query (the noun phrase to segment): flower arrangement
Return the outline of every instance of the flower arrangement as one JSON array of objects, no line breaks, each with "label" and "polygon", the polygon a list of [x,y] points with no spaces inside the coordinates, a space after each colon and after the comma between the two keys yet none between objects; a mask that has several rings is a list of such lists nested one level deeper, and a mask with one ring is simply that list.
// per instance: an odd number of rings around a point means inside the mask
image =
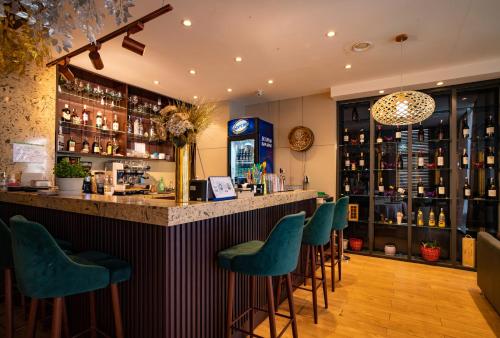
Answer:
[{"label": "flower arrangement", "polygon": [[216,110],[216,105],[212,103],[202,103],[197,105],[187,104],[189,103],[180,102],[175,105],[169,105],[165,107],[159,112],[159,116],[153,120],[162,128],[166,130],[165,137],[170,139],[176,147],[181,147],[188,143],[192,143],[196,142],[196,135],[208,127],[210,123],[210,116]]}]

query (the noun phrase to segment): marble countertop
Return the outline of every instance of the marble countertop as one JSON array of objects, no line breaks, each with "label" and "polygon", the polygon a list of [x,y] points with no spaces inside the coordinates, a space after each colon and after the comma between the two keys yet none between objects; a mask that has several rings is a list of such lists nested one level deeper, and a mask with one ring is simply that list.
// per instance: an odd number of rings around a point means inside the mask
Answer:
[{"label": "marble countertop", "polygon": [[109,196],[90,194],[84,194],[73,196],[43,196],[36,193],[18,192],[0,192],[0,202],[4,202],[85,214],[163,226],[171,226],[223,216],[231,214],[315,198],[318,194],[314,190],[297,190],[288,192],[283,192],[249,198],[210,202],[191,202],[181,205],[170,199],[154,198],[159,196],[140,195],[122,196]]}]

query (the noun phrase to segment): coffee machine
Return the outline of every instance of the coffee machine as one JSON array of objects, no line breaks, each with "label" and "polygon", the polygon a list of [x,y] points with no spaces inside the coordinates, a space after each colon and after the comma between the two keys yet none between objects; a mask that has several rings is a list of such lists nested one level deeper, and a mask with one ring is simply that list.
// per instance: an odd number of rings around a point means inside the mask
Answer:
[{"label": "coffee machine", "polygon": [[114,193],[123,195],[130,194],[146,194],[150,192],[149,175],[150,166],[143,161],[127,161],[123,162],[119,161],[111,161],[105,163],[105,171],[111,175],[114,188]]}]

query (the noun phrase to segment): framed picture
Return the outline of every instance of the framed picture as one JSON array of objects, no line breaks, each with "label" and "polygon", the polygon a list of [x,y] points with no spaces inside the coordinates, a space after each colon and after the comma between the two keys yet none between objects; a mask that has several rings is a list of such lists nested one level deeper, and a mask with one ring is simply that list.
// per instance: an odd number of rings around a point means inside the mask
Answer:
[{"label": "framed picture", "polygon": [[359,219],[359,204],[349,204],[348,207],[348,221],[358,221]]}]

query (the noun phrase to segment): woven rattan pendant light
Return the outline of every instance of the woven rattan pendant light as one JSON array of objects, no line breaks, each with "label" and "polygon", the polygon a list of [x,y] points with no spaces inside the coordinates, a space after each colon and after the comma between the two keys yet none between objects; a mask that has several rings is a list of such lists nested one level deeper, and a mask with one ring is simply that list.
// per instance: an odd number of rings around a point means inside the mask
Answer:
[{"label": "woven rattan pendant light", "polygon": [[[372,106],[371,111],[374,118],[378,123],[385,125],[406,125],[418,123],[426,119],[431,116],[435,109],[435,102],[432,97],[422,92],[416,91],[404,91],[402,90],[385,96],[381,98]],[[403,44],[409,37],[405,34],[396,35],[395,41],[401,44],[401,60],[403,57]],[[402,71],[401,73],[401,86],[402,86]]]}]

